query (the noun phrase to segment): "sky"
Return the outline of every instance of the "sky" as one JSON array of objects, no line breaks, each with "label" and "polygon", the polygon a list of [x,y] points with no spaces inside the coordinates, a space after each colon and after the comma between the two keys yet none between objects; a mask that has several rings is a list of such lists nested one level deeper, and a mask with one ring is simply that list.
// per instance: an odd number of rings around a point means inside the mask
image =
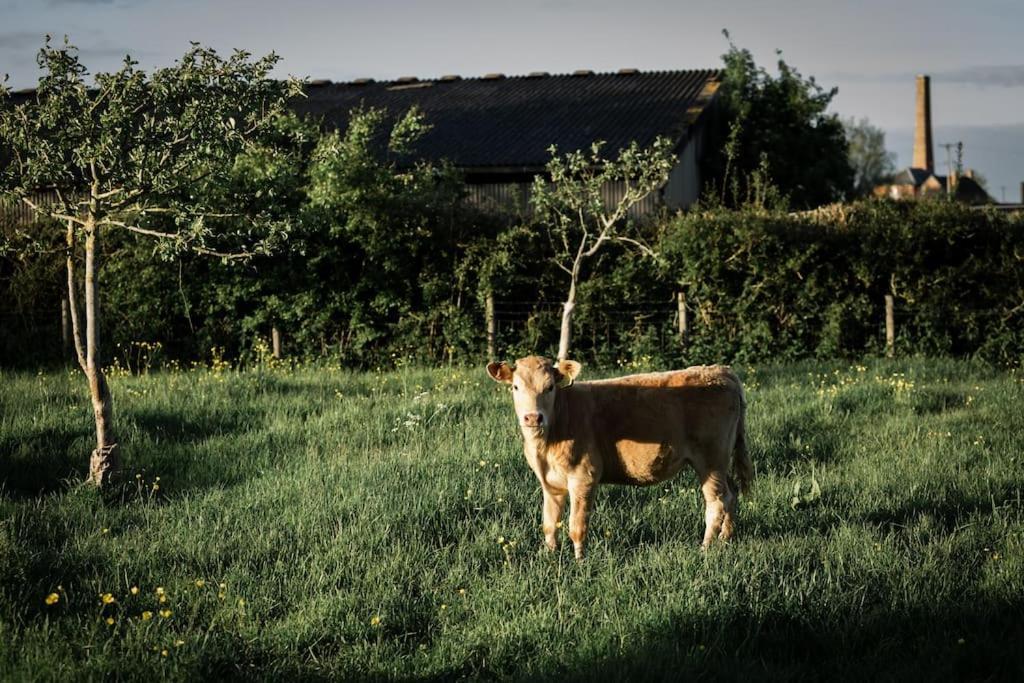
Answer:
[{"label": "sky", "polygon": [[[39,75],[34,58],[45,34],[69,37],[92,72],[116,69],[127,52],[146,69],[172,64],[195,40],[225,53],[238,47],[258,55],[273,51],[281,56],[279,75],[345,80],[367,76],[380,80],[412,75],[425,78],[452,73],[472,77],[496,71],[510,75],[539,71],[562,73],[580,69],[610,71],[628,67],[650,70],[718,67],[729,43],[721,33],[726,28],[737,45],[751,50],[758,64],[773,68],[780,49],[785,60],[826,87],[839,87],[832,109],[845,117],[866,118],[886,131],[888,146],[903,166],[911,160],[915,73],[932,76],[932,109],[936,144],[963,141],[965,165],[982,172],[994,197],[1020,200],[1024,159],[1024,0],[922,0],[838,2],[800,0],[521,0],[498,2],[487,0],[268,1],[208,0],[0,0],[0,73],[8,73],[11,88],[32,87]],[[937,146],[935,159],[944,173],[945,151]]]}]

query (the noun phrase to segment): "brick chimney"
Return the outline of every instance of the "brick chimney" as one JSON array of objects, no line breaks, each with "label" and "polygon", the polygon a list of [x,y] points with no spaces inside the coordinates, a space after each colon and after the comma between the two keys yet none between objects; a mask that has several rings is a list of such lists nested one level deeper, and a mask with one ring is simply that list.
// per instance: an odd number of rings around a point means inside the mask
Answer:
[{"label": "brick chimney", "polygon": [[919,75],[916,79],[916,112],[913,163],[913,167],[924,169],[930,172],[934,172],[934,163],[931,118],[930,93],[930,77],[926,75]]}]

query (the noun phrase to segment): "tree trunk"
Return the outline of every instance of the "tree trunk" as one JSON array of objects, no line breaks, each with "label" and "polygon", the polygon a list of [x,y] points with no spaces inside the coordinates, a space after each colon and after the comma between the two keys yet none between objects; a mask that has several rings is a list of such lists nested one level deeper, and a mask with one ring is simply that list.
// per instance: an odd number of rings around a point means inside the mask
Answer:
[{"label": "tree trunk", "polygon": [[89,384],[96,428],[96,449],[92,452],[87,482],[99,486],[107,484],[114,475],[118,466],[118,447],[113,429],[112,397],[101,367],[99,326],[99,315],[96,272],[97,268],[96,246],[98,229],[95,223],[95,214],[90,212],[85,229],[86,234],[85,249],[85,281],[86,345],[85,371]]},{"label": "tree trunk", "polygon": [[576,277],[574,273],[572,278],[569,292],[565,302],[563,304],[563,309],[558,354],[557,358],[559,361],[568,359],[571,337],[572,317],[575,306],[576,284]]}]

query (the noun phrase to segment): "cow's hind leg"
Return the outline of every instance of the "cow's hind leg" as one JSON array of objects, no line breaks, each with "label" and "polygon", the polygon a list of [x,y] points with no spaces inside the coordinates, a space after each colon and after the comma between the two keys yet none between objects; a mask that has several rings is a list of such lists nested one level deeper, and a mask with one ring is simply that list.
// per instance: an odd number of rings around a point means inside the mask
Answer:
[{"label": "cow's hind leg", "polygon": [[701,488],[705,502],[705,520],[706,526],[702,544],[702,548],[707,549],[716,536],[727,540],[733,531],[733,514],[735,507],[735,497],[728,485],[727,474],[723,471],[698,472],[701,478]]}]

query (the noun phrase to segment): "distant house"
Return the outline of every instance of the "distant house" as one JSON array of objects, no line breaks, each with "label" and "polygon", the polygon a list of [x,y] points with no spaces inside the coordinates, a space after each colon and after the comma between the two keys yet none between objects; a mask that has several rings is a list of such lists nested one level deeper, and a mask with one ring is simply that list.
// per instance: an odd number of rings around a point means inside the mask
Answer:
[{"label": "distant house", "polygon": [[909,167],[902,170],[894,176],[890,184],[876,188],[876,195],[898,199],[913,199],[945,196],[950,195],[958,201],[970,204],[985,204],[993,201],[985,190],[974,178],[973,171],[967,170],[963,175],[950,178],[919,168]]},{"label": "distant house", "polygon": [[898,172],[889,183],[876,187],[874,191],[875,196],[901,200],[948,196],[968,204],[991,204],[992,199],[974,176],[973,171],[968,170],[959,175],[942,176],[935,173],[934,163],[930,92],[930,76],[920,74],[916,79],[916,109],[913,165]]},{"label": "distant house", "polygon": [[[702,188],[701,161],[716,145],[712,120],[722,72],[713,70],[643,72],[624,68],[615,74],[582,71],[556,76],[540,71],[523,76],[488,75],[475,79],[449,75],[434,79],[403,78],[384,82],[362,79],[346,83],[315,81],[306,88],[307,97],[294,103],[297,111],[320,118],[327,127],[345,128],[351,111],[360,107],[385,108],[396,117],[415,105],[423,111],[431,128],[417,146],[417,154],[429,160],[447,159],[464,173],[472,202],[484,208],[525,208],[533,176],[543,173],[553,144],[561,153],[588,148],[595,140],[603,140],[610,155],[634,141],[646,147],[660,135],[671,139],[679,160],[663,189],[637,209],[640,214],[654,211],[657,207],[684,208],[696,202]],[[612,186],[606,189],[608,201],[614,201],[625,188]]]}]

